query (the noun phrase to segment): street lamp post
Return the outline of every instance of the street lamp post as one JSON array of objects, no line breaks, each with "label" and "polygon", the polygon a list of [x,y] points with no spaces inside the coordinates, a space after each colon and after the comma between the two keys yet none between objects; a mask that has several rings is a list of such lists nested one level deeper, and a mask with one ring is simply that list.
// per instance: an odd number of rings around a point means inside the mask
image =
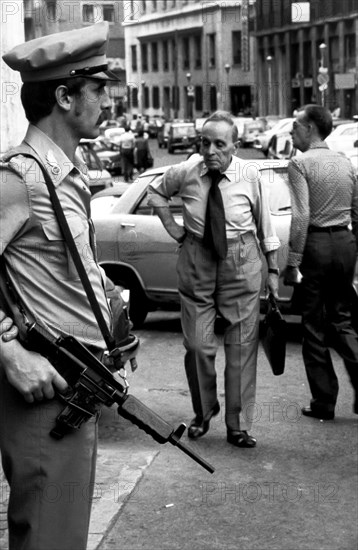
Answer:
[{"label": "street lamp post", "polygon": [[191,74],[190,72],[186,74],[187,82],[187,100],[188,116],[189,120],[193,120],[193,109],[194,91],[194,87],[191,83]]},{"label": "street lamp post", "polygon": [[266,57],[268,72],[268,113],[266,114],[271,114],[272,111],[273,113],[272,104],[272,61],[273,59],[271,55],[269,55]]},{"label": "street lamp post", "polygon": [[328,71],[328,67],[325,67],[325,52],[327,47],[325,43],[321,43],[319,46],[320,52],[320,67],[319,67],[317,80],[319,84],[319,89],[321,93],[321,103],[323,107],[325,104],[325,93],[328,87],[329,78]]},{"label": "street lamp post", "polygon": [[230,103],[229,84],[229,75],[231,67],[230,64],[225,64],[224,69],[225,67],[226,75],[226,84],[225,103],[225,108],[228,112],[230,109]]}]

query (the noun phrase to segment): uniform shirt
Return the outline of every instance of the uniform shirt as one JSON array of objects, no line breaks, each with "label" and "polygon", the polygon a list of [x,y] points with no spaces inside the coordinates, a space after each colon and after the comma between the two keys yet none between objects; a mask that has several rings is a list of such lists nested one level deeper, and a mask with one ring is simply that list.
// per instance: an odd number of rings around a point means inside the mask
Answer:
[{"label": "uniform shirt", "polygon": [[352,224],[358,243],[358,188],[357,181],[351,161],[341,153],[334,152],[328,148],[327,144],[323,142],[321,146],[310,149],[298,157],[291,159],[288,169],[292,208],[292,219],[289,246],[288,265],[299,267],[302,260],[309,225],[320,227],[338,226],[346,226]]},{"label": "uniform shirt", "polygon": [[[233,155],[231,163],[225,172],[219,186],[222,195],[225,212],[227,238],[234,241],[241,233],[252,232],[258,237],[262,251],[266,253],[279,248],[280,244],[271,220],[267,195],[262,185],[257,168],[249,165]],[[183,204],[183,213],[184,225],[187,230],[202,239],[204,231],[207,200],[211,183],[207,168],[201,155],[194,155],[186,161],[170,168],[160,180],[149,186],[148,191],[149,195],[148,204],[155,207],[167,206],[170,197],[177,195],[181,197]]]},{"label": "uniform shirt", "polygon": [[[74,264],[60,231],[59,227],[39,165],[34,160],[21,156],[16,156],[7,163],[0,164],[0,252],[6,259],[10,280],[23,301],[24,305],[40,324],[45,324],[52,333],[57,336],[62,332],[68,333],[79,339],[82,343],[102,349],[106,347]],[[110,325],[110,314],[103,286],[102,274],[95,260],[91,244],[91,226],[88,216],[91,198],[86,175],[76,168],[60,148],[45,134],[34,126],[30,125],[24,141],[32,147],[42,161],[52,179],[82,260],[106,321]]]}]

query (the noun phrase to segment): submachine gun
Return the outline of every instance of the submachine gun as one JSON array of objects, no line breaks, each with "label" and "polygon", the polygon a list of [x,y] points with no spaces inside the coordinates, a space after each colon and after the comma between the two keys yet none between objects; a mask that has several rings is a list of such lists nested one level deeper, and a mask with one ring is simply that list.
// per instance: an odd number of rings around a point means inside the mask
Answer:
[{"label": "submachine gun", "polygon": [[[1,305],[10,313],[22,333],[21,341],[26,348],[39,352],[49,360],[69,385],[68,390],[63,393],[57,393],[57,397],[65,404],[64,408],[57,418],[56,423],[50,434],[54,438],[60,439],[72,430],[80,428],[82,424],[98,414],[103,405],[110,407],[114,404],[118,405],[118,414],[131,422],[151,436],[156,442],[163,444],[168,442],[177,447],[209,472],[213,474],[214,468],[180,440],[186,428],[183,422],[175,431],[168,423],[134,396],[128,395],[127,391],[107,367],[100,360],[75,338],[69,335],[54,337],[45,329],[37,323],[31,321],[18,302],[4,272],[4,265],[0,261],[0,296],[4,301],[0,300]],[[137,346],[129,346],[131,350],[127,354],[124,346],[124,361],[134,361],[139,342]]]}]

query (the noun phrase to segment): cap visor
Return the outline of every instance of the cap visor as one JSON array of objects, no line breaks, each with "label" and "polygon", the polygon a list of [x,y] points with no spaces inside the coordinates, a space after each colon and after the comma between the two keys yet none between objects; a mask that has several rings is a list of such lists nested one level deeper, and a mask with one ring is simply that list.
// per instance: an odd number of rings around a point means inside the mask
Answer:
[{"label": "cap visor", "polygon": [[108,71],[96,73],[92,75],[82,75],[85,76],[86,78],[101,79],[99,80],[115,81],[120,82],[120,80],[117,76],[116,74],[111,71],[108,70]]}]

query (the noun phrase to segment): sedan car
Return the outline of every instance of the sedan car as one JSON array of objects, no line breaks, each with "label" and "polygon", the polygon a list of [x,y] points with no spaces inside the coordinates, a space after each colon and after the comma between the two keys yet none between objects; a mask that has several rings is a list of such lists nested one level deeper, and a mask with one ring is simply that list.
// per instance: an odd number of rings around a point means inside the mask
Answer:
[{"label": "sedan car", "polygon": [[[151,169],[139,176],[121,196],[110,202],[106,211],[92,213],[96,230],[99,262],[113,281],[131,291],[131,319],[137,327],[144,321],[148,312],[157,309],[175,309],[179,307],[179,298],[177,287],[176,265],[178,250],[178,243],[168,235],[161,222],[147,202],[147,187],[167,170],[169,166]],[[270,198],[271,209],[277,232],[282,244],[279,259],[280,269],[284,268],[291,215],[289,190],[287,184],[287,162],[260,160],[243,161],[256,167],[259,171]],[[175,197],[171,200],[170,207],[178,223],[182,223],[182,213],[181,198]],[[290,306],[292,288],[284,286],[280,277],[280,300],[282,305]],[[263,262],[264,280],[266,277],[266,262]],[[265,290],[262,286],[262,299],[264,300]]]},{"label": "sedan car", "polygon": [[329,136],[325,140],[330,149],[339,152],[344,152],[357,146],[358,144],[358,123],[356,122],[346,124],[341,124],[334,129]]},{"label": "sedan car", "polygon": [[180,122],[176,123],[172,123],[169,129],[168,142],[168,152],[171,153],[178,149],[183,150],[191,149],[195,151],[195,152],[199,150],[200,144],[199,138],[197,133],[195,127],[194,123],[188,122]]},{"label": "sedan car", "polygon": [[87,171],[87,175],[89,179],[89,188],[92,194],[102,190],[113,186],[113,180],[111,174],[106,170],[96,152],[94,146],[93,140],[88,140],[82,139],[76,150],[76,154],[85,165]]},{"label": "sedan car", "polygon": [[263,133],[265,128],[265,124],[263,120],[258,119],[244,124],[243,131],[240,140],[240,145],[243,147],[248,147],[252,146],[255,141],[259,136],[259,135]]},{"label": "sedan car", "polygon": [[[168,310],[179,309],[179,297],[177,287],[176,265],[178,252],[178,243],[171,238],[147,201],[147,187],[164,173],[170,166],[151,169],[139,176],[121,196],[113,196],[103,208],[92,211],[92,215],[96,231],[99,262],[109,277],[119,285],[129,289],[131,294],[130,316],[135,326],[141,326],[148,312],[159,308]],[[268,195],[272,217],[281,245],[278,256],[279,266],[282,271],[286,263],[291,215],[291,206],[288,186],[287,161],[261,159],[244,161],[243,174],[250,164],[258,170]],[[292,287],[283,286],[283,277],[279,278],[279,303],[283,312],[292,313]],[[173,197],[169,204],[177,223],[182,223],[182,207],[180,197]],[[263,312],[266,304],[264,286],[267,273],[266,261],[263,261],[263,283],[261,291],[261,303]],[[354,286],[358,293],[358,261]],[[108,200],[110,190],[105,192]],[[92,205],[96,202],[93,196]]]},{"label": "sedan car", "polygon": [[292,125],[295,118],[284,118],[276,123],[276,124],[259,135],[257,137],[253,144],[254,148],[262,150],[266,155],[268,150],[270,142],[273,136],[281,132],[288,132],[292,129]]}]

